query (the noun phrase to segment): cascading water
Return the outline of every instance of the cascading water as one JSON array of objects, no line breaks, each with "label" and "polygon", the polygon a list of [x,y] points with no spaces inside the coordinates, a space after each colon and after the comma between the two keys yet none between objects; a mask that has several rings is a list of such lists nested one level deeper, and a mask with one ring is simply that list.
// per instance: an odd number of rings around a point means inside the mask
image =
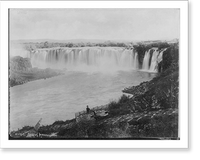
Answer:
[{"label": "cascading water", "polygon": [[[142,69],[143,71],[156,72],[158,71],[158,65],[162,60],[164,50],[165,52],[167,48],[163,49],[160,51],[159,52],[158,48],[153,48],[149,49],[149,50],[145,52],[145,55],[143,61]],[[152,57],[150,54],[151,50],[153,50]],[[151,62],[150,60],[151,57]]]},{"label": "cascading water", "polygon": [[135,69],[139,69],[138,54],[130,50],[119,48],[73,48],[71,49],[67,48],[63,48],[61,49],[41,49],[34,52],[31,56],[31,61],[33,66],[41,68],[65,68],[68,70],[85,70],[87,71],[92,69],[93,70],[118,70]]},{"label": "cascading water", "polygon": [[150,70],[149,69],[149,65],[150,53],[151,49],[149,49],[149,50],[145,52],[145,55],[143,61],[142,69],[146,71]]},{"label": "cascading water", "polygon": [[163,52],[167,50],[167,48],[166,48],[162,50],[161,50],[158,57],[157,58],[158,63],[160,63],[162,61],[163,53]]},{"label": "cascading water", "polygon": [[159,51],[156,49],[155,49],[152,55],[151,62],[149,70],[151,72],[156,72],[157,71],[157,67],[158,63],[157,58],[159,54]]},{"label": "cascading water", "polygon": [[163,49],[159,51],[158,48],[152,48],[146,51],[143,59],[142,68],[139,68],[139,57],[138,53],[132,50],[125,49],[121,48],[114,48],[108,47],[110,48],[71,48],[41,49],[37,50],[31,54],[31,60],[32,66],[40,68],[55,68],[62,69],[64,68],[68,70],[89,71],[104,71],[127,70],[132,70],[132,69],[136,70],[141,69],[142,71],[153,72],[157,72],[158,65],[162,60],[163,53],[167,48]]},{"label": "cascading water", "polygon": [[134,69],[137,69],[135,70],[139,69],[138,55],[138,53],[136,52],[134,52],[134,60],[133,65],[134,63]]}]

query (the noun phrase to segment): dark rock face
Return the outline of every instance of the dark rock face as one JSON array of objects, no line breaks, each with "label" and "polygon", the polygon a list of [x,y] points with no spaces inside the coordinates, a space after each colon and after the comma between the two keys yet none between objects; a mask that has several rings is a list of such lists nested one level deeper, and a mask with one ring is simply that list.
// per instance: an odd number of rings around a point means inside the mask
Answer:
[{"label": "dark rock face", "polygon": [[159,75],[150,81],[148,82],[144,82],[137,86],[128,88],[124,90],[122,91],[133,95],[132,100],[131,98],[132,103],[135,107],[136,108],[141,108],[144,110],[151,110],[163,108],[178,108],[178,103],[179,87],[178,70],[174,68],[173,69],[173,66],[168,69],[165,71],[169,73],[168,74],[164,73],[159,74]]},{"label": "dark rock face", "polygon": [[159,72],[163,72],[169,68],[173,65],[177,65],[178,67],[179,61],[179,50],[178,46],[179,48],[178,43],[177,45],[173,45],[168,48],[167,50],[163,52],[163,59],[159,65]]},{"label": "dark rock face", "polygon": [[148,86],[148,82],[142,82],[141,84],[137,86],[133,86],[129,88],[125,88],[123,91],[124,93],[128,93],[133,95],[133,97],[135,97],[142,94],[146,92]]},{"label": "dark rock face", "polygon": [[143,61],[145,53],[149,48],[150,50],[149,46],[148,49],[146,46],[142,45],[137,45],[139,46],[135,46],[134,49],[138,54],[138,59],[140,68],[141,68]]},{"label": "dark rock face", "polygon": [[[170,48],[165,51],[167,53],[163,54],[164,60],[160,65],[159,67],[160,67],[159,69],[160,71],[162,67],[164,70],[171,64],[171,59],[175,58],[174,55],[175,55],[174,53],[178,51],[178,48],[176,43],[172,45],[171,45],[167,43],[163,42],[161,43],[162,42],[158,43],[146,44],[140,44],[140,43],[136,45],[133,46],[135,51],[138,53],[138,58],[140,69],[142,66],[143,61],[145,54],[145,52],[153,48],[158,48],[159,51],[165,48]],[[149,62],[151,62],[151,61],[153,50],[151,50],[150,53],[150,58]],[[176,47],[175,51],[174,48],[174,47]],[[162,66],[161,65],[162,63]]]},{"label": "dark rock face", "polygon": [[163,59],[159,65],[159,69],[160,73],[154,78],[151,81],[147,82],[143,82],[139,85],[130,87],[123,90],[124,93],[128,93],[133,95],[132,99],[132,103],[135,107],[136,108],[140,109],[141,108],[144,110],[149,110],[163,108],[178,108],[179,83],[179,58],[178,54],[179,54],[178,44],[172,44],[167,50],[163,52]]}]

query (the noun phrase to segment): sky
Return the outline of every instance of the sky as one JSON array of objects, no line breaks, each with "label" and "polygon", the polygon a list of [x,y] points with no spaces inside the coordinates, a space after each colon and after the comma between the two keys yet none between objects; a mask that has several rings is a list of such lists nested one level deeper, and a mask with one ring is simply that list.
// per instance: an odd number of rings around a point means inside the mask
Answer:
[{"label": "sky", "polygon": [[10,39],[13,40],[40,39],[68,40],[73,39],[89,39],[112,40],[130,40],[134,41],[141,40],[170,40],[175,38],[179,38],[179,32],[180,28],[179,23],[179,9],[127,9],[129,8],[121,9],[89,9],[10,9]]}]

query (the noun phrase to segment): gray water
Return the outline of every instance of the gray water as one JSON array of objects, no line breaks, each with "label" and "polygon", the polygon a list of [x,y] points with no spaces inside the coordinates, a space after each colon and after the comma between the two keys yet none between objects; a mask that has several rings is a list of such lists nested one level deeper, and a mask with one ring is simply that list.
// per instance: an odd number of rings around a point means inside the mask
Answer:
[{"label": "gray water", "polygon": [[90,108],[106,104],[113,100],[117,100],[123,94],[122,90],[126,87],[140,84],[141,82],[150,80],[156,75],[148,73],[136,71],[130,70],[132,71],[121,71],[113,73],[94,73],[78,72],[76,71],[72,72],[68,72],[64,75],[51,78],[44,80],[39,80],[30,82],[22,85],[11,87],[10,92],[10,124],[11,130],[15,130],[22,127],[26,125],[34,126],[41,117],[42,119],[41,125],[51,124],[57,120],[64,120],[71,119],[75,117],[75,113],[80,111],[85,110],[87,104]]}]

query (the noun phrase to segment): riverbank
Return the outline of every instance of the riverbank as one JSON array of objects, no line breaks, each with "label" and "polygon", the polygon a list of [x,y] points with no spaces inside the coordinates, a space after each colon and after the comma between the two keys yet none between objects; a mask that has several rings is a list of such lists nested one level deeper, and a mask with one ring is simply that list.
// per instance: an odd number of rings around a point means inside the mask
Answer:
[{"label": "riverbank", "polygon": [[75,119],[70,120],[66,121],[56,121],[51,125],[45,126],[41,126],[39,130],[39,135],[34,131],[34,127],[29,127],[27,126],[18,131],[12,132],[10,135],[10,139],[178,139],[178,109],[174,109],[163,109],[146,112],[131,113],[112,117],[113,116],[104,117],[100,119],[96,120],[84,121],[77,123]]},{"label": "riverbank", "polygon": [[41,79],[45,79],[53,77],[60,75],[62,75],[65,73],[61,70],[52,69],[48,68],[44,69],[40,69],[35,67],[33,68],[32,66],[29,58],[23,58],[19,56],[17,56],[12,58],[11,59],[10,66],[9,83],[10,87],[17,86],[15,85],[20,85],[28,82],[37,80]]}]

